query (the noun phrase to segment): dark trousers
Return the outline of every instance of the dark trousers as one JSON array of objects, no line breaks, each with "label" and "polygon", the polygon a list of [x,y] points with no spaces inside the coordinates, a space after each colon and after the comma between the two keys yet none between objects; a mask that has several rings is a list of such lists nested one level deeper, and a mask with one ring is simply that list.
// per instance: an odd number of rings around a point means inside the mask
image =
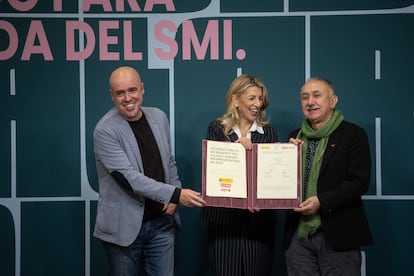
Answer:
[{"label": "dark trousers", "polygon": [[360,276],[361,272],[361,267],[362,257],[359,249],[356,249],[344,251],[337,251],[330,247],[324,238],[323,231],[318,231],[307,240],[299,239],[296,230],[289,247],[286,251],[286,258],[288,274],[290,276],[316,276],[320,275],[325,276],[338,276],[342,275],[351,276]]}]

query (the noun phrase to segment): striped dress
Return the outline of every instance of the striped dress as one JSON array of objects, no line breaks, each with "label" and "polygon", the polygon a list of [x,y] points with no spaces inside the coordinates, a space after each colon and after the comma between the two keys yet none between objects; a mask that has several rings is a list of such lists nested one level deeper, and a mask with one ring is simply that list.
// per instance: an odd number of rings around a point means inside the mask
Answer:
[{"label": "striped dress", "polygon": [[[270,275],[272,267],[272,263],[275,239],[275,214],[273,210],[261,210],[260,212],[252,213],[247,210],[241,209],[213,207],[203,207],[200,214],[201,218],[207,222],[208,240],[208,255],[215,275],[220,276],[252,276],[257,275],[261,276]],[[215,120],[208,125],[207,140],[228,141],[235,142],[239,137],[234,133],[228,137],[224,135],[222,126],[219,121]],[[275,130],[269,126],[263,126],[264,134],[257,132],[251,132],[251,139],[253,143],[269,143],[277,141],[277,135]]]}]

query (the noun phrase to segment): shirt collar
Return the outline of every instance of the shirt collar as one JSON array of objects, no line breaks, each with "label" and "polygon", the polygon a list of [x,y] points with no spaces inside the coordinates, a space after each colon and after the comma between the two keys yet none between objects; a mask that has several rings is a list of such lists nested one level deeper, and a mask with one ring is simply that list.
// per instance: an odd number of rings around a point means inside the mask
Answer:
[{"label": "shirt collar", "polygon": [[[247,138],[251,139],[251,133],[256,131],[261,134],[265,134],[264,133],[263,127],[258,125],[256,121],[254,121],[247,135]],[[233,131],[234,131],[240,139],[241,136],[241,132],[239,127],[238,126],[234,126],[236,127],[233,127]]]}]

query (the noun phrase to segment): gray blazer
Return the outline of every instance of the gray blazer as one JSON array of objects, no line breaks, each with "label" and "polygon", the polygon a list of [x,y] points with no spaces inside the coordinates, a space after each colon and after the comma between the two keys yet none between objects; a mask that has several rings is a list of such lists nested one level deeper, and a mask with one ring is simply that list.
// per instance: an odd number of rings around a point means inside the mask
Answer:
[{"label": "gray blazer", "polygon": [[[140,230],[143,218],[145,197],[168,205],[176,187],[181,187],[174,156],[171,151],[169,127],[169,123],[166,114],[158,108],[144,107],[141,108],[147,119],[159,148],[165,176],[165,183],[159,182],[145,176],[141,157],[137,141],[129,124],[119,113],[115,107],[105,114],[96,125],[93,138],[99,187],[99,197],[94,234],[96,238],[122,246],[128,246],[134,241]],[[129,183],[131,189],[126,189],[112,178],[112,172],[120,173]],[[176,213],[175,218],[178,226],[180,221]]]}]

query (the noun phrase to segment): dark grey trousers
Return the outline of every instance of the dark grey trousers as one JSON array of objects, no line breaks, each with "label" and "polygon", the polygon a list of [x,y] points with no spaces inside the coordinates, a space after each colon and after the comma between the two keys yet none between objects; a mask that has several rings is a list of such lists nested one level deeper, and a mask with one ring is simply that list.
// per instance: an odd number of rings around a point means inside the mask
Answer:
[{"label": "dark grey trousers", "polygon": [[290,246],[286,251],[286,258],[288,275],[292,276],[360,276],[361,272],[361,265],[362,257],[359,249],[355,249],[346,251],[336,251],[329,246],[325,239],[322,231],[318,231],[309,238],[308,241],[302,239],[298,239],[297,232],[293,236]]}]

